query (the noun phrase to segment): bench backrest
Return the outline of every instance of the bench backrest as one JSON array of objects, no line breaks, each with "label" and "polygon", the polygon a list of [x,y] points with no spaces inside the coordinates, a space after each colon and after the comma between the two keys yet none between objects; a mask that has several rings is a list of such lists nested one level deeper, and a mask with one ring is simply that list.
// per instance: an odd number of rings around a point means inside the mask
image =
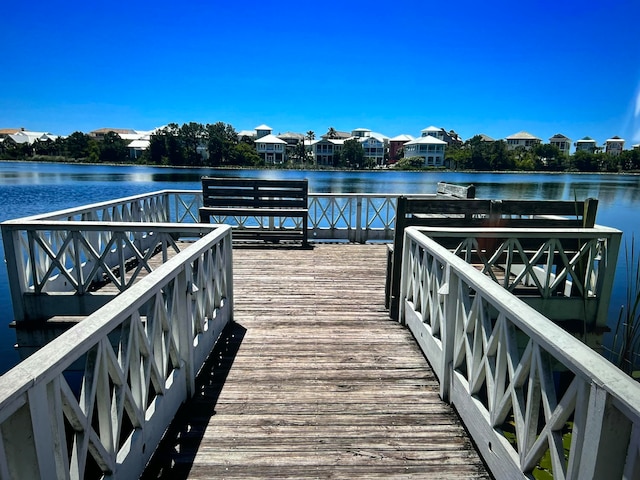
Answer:
[{"label": "bench backrest", "polygon": [[401,196],[397,202],[395,231],[392,258],[389,259],[389,268],[386,305],[390,311],[390,315],[394,320],[398,319],[398,301],[404,233],[405,228],[409,226],[438,227],[495,227],[518,228],[593,228],[595,222],[598,200],[590,198],[583,201],[513,200],[467,199],[448,199],[439,197],[427,199]]},{"label": "bench backrest", "polygon": [[465,199],[450,200],[442,198],[414,198],[402,196],[397,199],[396,231],[402,232],[406,226],[494,227],[569,228],[581,227],[590,228],[594,226],[598,200],[593,198],[582,201],[515,200]]},{"label": "bench backrest", "polygon": [[204,207],[233,207],[256,208],[307,208],[308,198],[308,180],[278,180],[225,177],[202,177],[203,203]]}]

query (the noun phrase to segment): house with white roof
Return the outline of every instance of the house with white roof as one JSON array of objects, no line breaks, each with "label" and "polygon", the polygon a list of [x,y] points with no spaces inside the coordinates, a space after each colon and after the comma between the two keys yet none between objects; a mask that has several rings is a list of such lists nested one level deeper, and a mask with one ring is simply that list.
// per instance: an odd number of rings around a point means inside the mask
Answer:
[{"label": "house with white roof", "polygon": [[437,127],[433,126],[430,126],[420,131],[422,137],[430,136],[437,139],[445,141],[444,140],[444,129],[442,128]]},{"label": "house with white roof", "polygon": [[523,147],[524,149],[529,150],[543,141],[541,139],[525,131],[522,131],[517,133],[510,136],[506,137],[508,150],[514,150],[519,147]]},{"label": "house with white roof", "polygon": [[365,160],[374,165],[379,166],[383,166],[385,162],[384,158],[385,150],[385,141],[374,136],[369,136],[367,137],[362,137],[358,138],[363,147]]},{"label": "house with white roof", "polygon": [[333,166],[334,154],[341,151],[344,144],[345,139],[341,138],[324,138],[324,137],[319,140],[313,141],[311,144],[311,148],[315,164],[321,166]]},{"label": "house with white roof", "polygon": [[272,134],[272,128],[264,124],[261,125],[255,128],[256,134],[256,139],[259,139],[268,135]]},{"label": "house with white roof", "polygon": [[59,137],[48,132],[35,132],[22,129],[17,132],[12,134],[7,135],[5,139],[7,141],[11,141],[17,144],[24,144],[33,145],[37,141],[54,141]]},{"label": "house with white roof", "polygon": [[286,159],[286,150],[287,142],[272,134],[268,134],[255,139],[256,150],[258,154],[265,163],[270,164],[282,164]]},{"label": "house with white roof", "polygon": [[131,141],[128,145],[129,151],[129,157],[135,159],[139,158],[145,150],[149,149],[150,143],[150,139],[139,139]]},{"label": "house with white roof", "polygon": [[588,136],[586,136],[581,139],[575,142],[574,147],[575,145],[576,152],[583,151],[591,153],[595,152],[597,148],[596,141]]},{"label": "house with white roof", "polygon": [[404,144],[404,156],[405,158],[418,156],[424,158],[424,165],[430,167],[440,167],[444,166],[444,159],[445,149],[447,142],[428,135],[426,136],[422,136],[417,139],[408,142]]},{"label": "house with white roof", "polygon": [[572,140],[562,134],[558,133],[549,139],[550,145],[555,146],[560,150],[560,152],[566,155],[569,155],[571,147]]},{"label": "house with white roof", "polygon": [[383,166],[385,162],[385,152],[388,146],[389,138],[379,133],[363,128],[359,128],[352,131],[352,136],[358,140],[362,145],[364,152],[364,156],[368,163],[372,163],[377,166]]},{"label": "house with white roof", "polygon": [[605,153],[612,155],[619,155],[623,152],[625,140],[617,136],[613,137],[605,141]]},{"label": "house with white roof", "polygon": [[394,163],[398,161],[400,157],[400,152],[404,145],[408,142],[414,140],[413,136],[406,134],[401,134],[394,137],[389,140],[389,162]]},{"label": "house with white roof", "polygon": [[461,144],[464,142],[455,131],[451,130],[448,133],[444,128],[431,126],[421,130],[421,136],[431,136],[440,140],[444,141],[449,145],[454,143]]}]

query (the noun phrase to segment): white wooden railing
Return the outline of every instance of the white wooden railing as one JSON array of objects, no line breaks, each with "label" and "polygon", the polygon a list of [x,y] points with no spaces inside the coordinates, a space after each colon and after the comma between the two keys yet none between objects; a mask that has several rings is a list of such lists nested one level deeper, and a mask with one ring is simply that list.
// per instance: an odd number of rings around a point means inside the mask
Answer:
[{"label": "white wooden railing", "polygon": [[[344,240],[352,242],[363,243],[370,241],[392,241],[394,233],[397,195],[389,194],[309,194],[309,236],[312,241]],[[425,197],[432,197],[435,195],[425,195]]]},{"label": "white wooden railing", "polygon": [[[47,315],[86,316],[131,286],[144,273],[151,272],[155,265],[166,261],[170,254],[180,252],[180,241],[197,239],[211,230],[212,225],[101,221],[24,220],[20,219],[2,223],[8,274],[16,322],[42,319]],[[98,290],[107,283],[115,288]]]},{"label": "white wooden railing", "polygon": [[[309,241],[347,241],[363,243],[369,241],[393,241],[396,210],[396,200],[399,194],[349,194],[309,193]],[[202,195],[200,190],[164,190],[159,191],[42,215],[38,215],[21,220],[39,220],[140,222],[198,223],[198,208],[202,206]],[[431,198],[435,195],[428,194],[414,196],[419,197]]]},{"label": "white wooden railing", "polygon": [[[405,234],[401,288],[400,319],[409,327],[439,378],[441,396],[455,406],[495,478],[529,478],[533,471],[545,467],[557,479],[640,478],[640,385],[596,353],[504,288],[493,279],[438,242],[430,231],[408,228]],[[602,238],[618,236],[612,229],[602,229]]]},{"label": "white wooden railing", "polygon": [[472,264],[484,274],[542,314],[557,321],[578,320],[579,324],[587,328],[604,327],[606,323],[621,238],[621,231],[597,225],[595,228],[452,228],[434,227],[427,230],[429,236],[467,262]]},{"label": "white wooden railing", "polygon": [[[218,226],[123,292],[108,304],[22,362],[0,378],[0,478],[83,478],[87,477],[138,478],[181,403],[195,391],[195,377],[226,324],[232,319],[233,305],[231,239],[231,227]],[[79,380],[73,383],[65,372],[72,364],[83,364]]]}]

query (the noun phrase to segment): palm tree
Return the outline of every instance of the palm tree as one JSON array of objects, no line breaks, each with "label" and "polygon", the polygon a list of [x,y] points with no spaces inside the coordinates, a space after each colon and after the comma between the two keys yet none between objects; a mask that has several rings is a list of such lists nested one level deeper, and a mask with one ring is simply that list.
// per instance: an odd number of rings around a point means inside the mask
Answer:
[{"label": "palm tree", "polygon": [[[309,147],[311,150],[311,143],[315,138],[315,132],[311,130],[310,130],[306,133],[306,137],[309,142]],[[306,148],[305,150],[305,159],[306,157]],[[317,159],[314,158],[316,162],[317,162]]]},{"label": "palm tree", "polygon": [[332,139],[336,138],[337,137],[337,133],[335,129],[332,127],[330,127],[327,133],[327,138]]}]

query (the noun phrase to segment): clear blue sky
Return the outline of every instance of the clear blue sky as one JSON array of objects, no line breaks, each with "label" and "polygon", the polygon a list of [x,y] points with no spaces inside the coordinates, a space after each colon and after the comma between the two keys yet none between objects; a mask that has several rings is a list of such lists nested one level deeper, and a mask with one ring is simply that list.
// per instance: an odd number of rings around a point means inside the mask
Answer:
[{"label": "clear blue sky", "polygon": [[251,129],[266,122],[276,133],[288,131],[325,133],[330,126],[342,131],[365,127],[392,137],[402,133],[418,136],[421,129],[433,125],[455,130],[465,139],[481,132],[498,139],[524,129],[546,141],[557,132],[576,140],[588,134],[600,143],[617,134],[631,143],[640,143],[640,0],[498,1],[323,1],[237,2],[213,0],[126,2],[32,1],[7,4],[0,19],[0,42],[4,50],[0,67],[0,128],[18,127],[61,134],[107,127],[146,130],[171,122],[230,123],[236,130]]}]

